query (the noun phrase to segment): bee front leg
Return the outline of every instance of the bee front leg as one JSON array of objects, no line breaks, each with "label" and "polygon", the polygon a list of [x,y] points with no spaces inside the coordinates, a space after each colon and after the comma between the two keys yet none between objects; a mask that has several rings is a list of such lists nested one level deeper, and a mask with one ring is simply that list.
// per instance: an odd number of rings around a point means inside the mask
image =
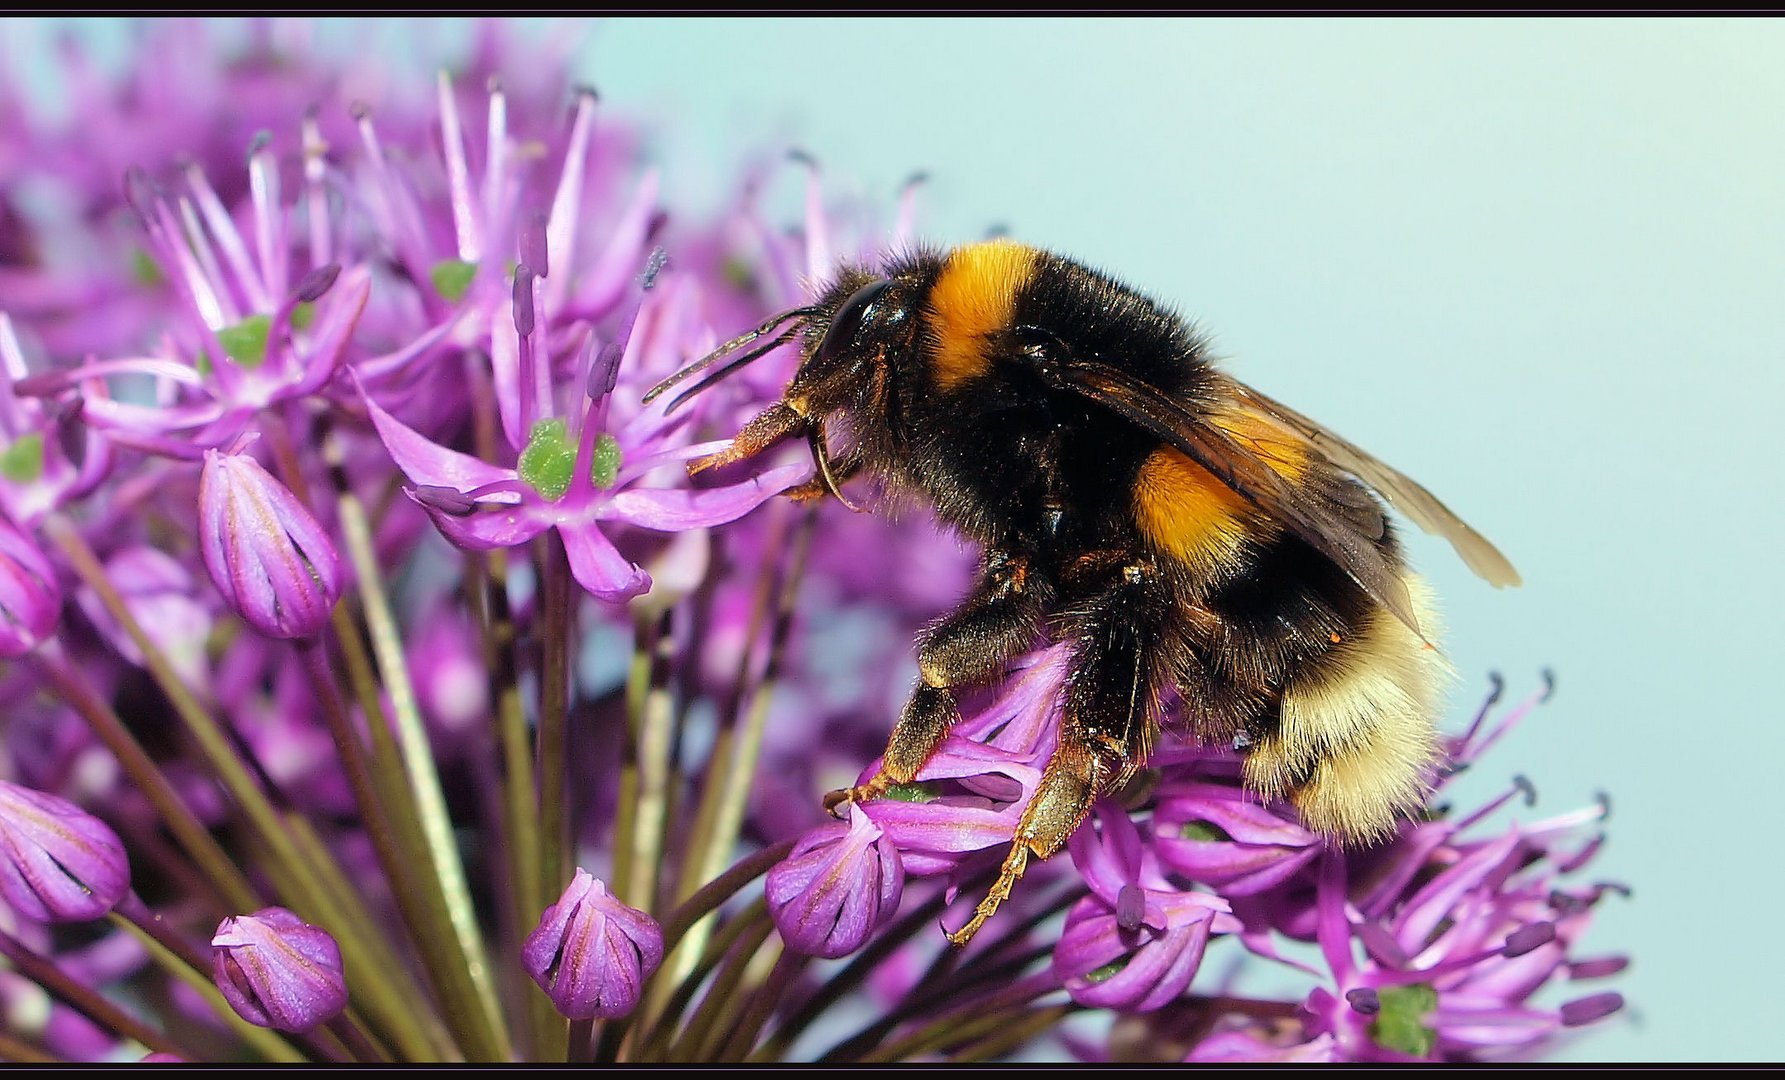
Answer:
[{"label": "bee front leg", "polygon": [[727,448],[690,461],[686,469],[691,476],[710,469],[717,468],[750,458],[768,448],[794,432],[804,430],[811,422],[805,414],[784,401],[776,403],[755,416],[741,429]]},{"label": "bee front leg", "polygon": [[1012,845],[999,876],[966,925],[947,936],[952,944],[964,947],[1009,896],[1032,858],[1041,861],[1057,853],[1084,822],[1098,794],[1121,785],[1146,762],[1157,728],[1157,693],[1170,668],[1166,642],[1174,603],[1168,587],[1147,563],[1130,563],[1117,568],[1116,582],[1084,603],[1075,605],[1062,635],[1076,641],[1066,686],[1058,744],[1013,835]]},{"label": "bee front leg", "polygon": [[846,804],[874,799],[895,785],[912,782],[960,716],[952,688],[982,682],[1001,673],[1007,661],[1035,644],[1041,617],[1053,592],[1050,584],[1031,571],[1028,558],[1003,552],[989,553],[979,584],[958,609],[920,637],[918,652],[920,680],[891,735],[880,770],[866,784],[829,793],[823,805],[835,814]]}]

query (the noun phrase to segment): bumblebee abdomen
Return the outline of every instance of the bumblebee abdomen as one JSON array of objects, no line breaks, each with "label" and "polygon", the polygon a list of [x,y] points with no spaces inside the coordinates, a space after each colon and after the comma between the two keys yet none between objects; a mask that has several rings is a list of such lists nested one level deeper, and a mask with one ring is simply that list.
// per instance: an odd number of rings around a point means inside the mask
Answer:
[{"label": "bumblebee abdomen", "polygon": [[[1245,772],[1248,785],[1268,795],[1288,796],[1310,828],[1353,841],[1373,840],[1392,833],[1396,819],[1422,805],[1437,744],[1433,721],[1450,668],[1435,648],[1383,608],[1370,609],[1359,632],[1341,642],[1329,655],[1294,672],[1284,687],[1274,720],[1250,749]],[[1437,625],[1426,586],[1414,575],[1406,577],[1422,627],[1435,636]]]},{"label": "bumblebee abdomen", "polygon": [[[1149,543],[1161,553],[1181,563],[1198,577],[1212,581],[1225,577],[1248,552],[1271,542],[1281,533],[1278,525],[1210,472],[1173,447],[1161,446],[1143,461],[1133,483],[1133,513],[1136,526]],[[1269,442],[1268,427],[1247,414],[1210,413],[1209,423],[1259,448],[1259,458],[1288,483],[1301,482],[1310,468],[1304,452],[1293,445]]]},{"label": "bumblebee abdomen", "polygon": [[[1186,718],[1201,738],[1219,740],[1244,732],[1248,738],[1247,783],[1266,795],[1290,798],[1311,828],[1354,841],[1389,833],[1398,817],[1420,804],[1436,746],[1433,722],[1447,666],[1429,642],[1377,602],[1326,557],[1264,516],[1177,451],[1161,450],[1145,462],[1133,490],[1137,524],[1150,543],[1177,566],[1187,635],[1180,667]],[[1425,634],[1435,637],[1438,629],[1422,582],[1401,570]],[[1299,475],[1297,461],[1271,461],[1272,468],[1287,479]],[[1400,562],[1392,534],[1381,541],[1394,563]]]}]

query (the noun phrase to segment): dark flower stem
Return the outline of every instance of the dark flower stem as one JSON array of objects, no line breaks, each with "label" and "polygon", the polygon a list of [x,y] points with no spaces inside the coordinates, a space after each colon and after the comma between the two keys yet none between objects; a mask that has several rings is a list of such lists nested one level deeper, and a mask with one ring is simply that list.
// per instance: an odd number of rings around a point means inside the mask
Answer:
[{"label": "dark flower stem", "polygon": [[795,981],[806,968],[809,958],[785,949],[778,958],[768,977],[751,994],[742,1016],[714,1059],[731,1062],[745,1060],[757,1042],[757,1036]]},{"label": "dark flower stem", "polygon": [[664,683],[669,670],[663,653],[674,644],[668,632],[669,616],[667,612],[660,615],[642,614],[634,620],[634,658],[627,686],[627,715],[637,787],[628,816],[630,830],[616,836],[616,844],[629,846],[628,894],[623,897],[625,902],[648,913],[658,911],[659,872],[668,824],[672,721],[669,690]]},{"label": "dark flower stem", "polygon": [[492,696],[497,710],[497,728],[503,763],[503,803],[510,903],[511,936],[516,949],[531,931],[547,902],[539,890],[541,881],[537,806],[534,782],[534,757],[520,684],[518,631],[508,600],[507,584],[508,554],[497,550],[486,556],[488,568],[486,606],[490,619],[485,629],[486,649],[492,660]]},{"label": "dark flower stem", "polygon": [[[1042,972],[985,997],[968,997],[954,1008],[900,1039],[862,1054],[858,1060],[865,1062],[893,1062],[907,1060],[920,1054],[946,1048],[963,1046],[980,1037],[992,1035],[1013,1025],[1027,1010],[1022,1008],[1037,998],[1060,989],[1058,982],[1049,972]],[[819,1060],[838,1060],[828,1054]]]},{"label": "dark flower stem", "polygon": [[544,617],[538,753],[539,767],[539,817],[547,829],[541,848],[541,896],[557,896],[567,883],[565,872],[570,833],[571,808],[567,793],[570,657],[574,634],[574,596],[567,558],[557,530],[548,528],[539,543]]},{"label": "dark flower stem", "polygon": [[0,1060],[10,1063],[27,1063],[42,1064],[61,1063],[61,1059],[55,1057],[41,1048],[0,1031]]},{"label": "dark flower stem", "polygon": [[[401,772],[387,753],[381,757],[383,776],[378,776],[347,714],[322,644],[312,641],[299,646],[321,712],[351,786],[376,853],[412,941],[439,993],[453,1031],[474,1019],[475,995],[463,961],[453,946],[450,920],[437,878],[413,871],[424,864],[426,847],[407,801]],[[358,637],[340,604],[336,606],[336,627],[351,637]],[[369,714],[368,729],[390,739],[381,712]],[[386,813],[386,804],[402,808],[397,814]]]},{"label": "dark flower stem", "polygon": [[[946,908],[946,893],[938,890],[931,898],[884,930],[840,971],[827,980],[804,1002],[778,1025],[774,1035],[751,1057],[754,1061],[781,1061],[794,1042],[821,1015],[864,981],[888,955],[909,944],[912,935],[933,924]],[[974,891],[970,887],[962,890],[968,893]]]},{"label": "dark flower stem", "polygon": [[[519,823],[531,836],[535,881],[529,907],[517,913],[517,929],[528,930],[547,905],[564,890],[571,809],[566,796],[569,712],[569,652],[572,647],[574,606],[568,562],[556,529],[547,529],[535,544],[541,598],[539,695],[536,754],[537,788],[530,784],[515,793],[517,803],[535,799]],[[530,1029],[531,1061],[563,1061],[568,1047],[566,1021],[537,987],[522,986]],[[524,726],[514,750],[517,754],[526,750]]]},{"label": "dark flower stem", "polygon": [[354,1060],[366,1063],[389,1063],[393,1060],[388,1050],[374,1039],[359,1020],[351,1014],[345,1014],[329,1023],[328,1028],[346,1047]]},{"label": "dark flower stem", "polygon": [[9,933],[0,929],[0,951],[17,973],[39,985],[53,996],[101,1027],[125,1038],[133,1039],[154,1051],[174,1054],[190,1060],[197,1060],[192,1052],[182,1047],[167,1036],[150,1028],[97,993],[66,974],[52,961],[36,954]]},{"label": "dark flower stem", "polygon": [[67,667],[58,649],[45,646],[30,655],[31,664],[86,721],[119,762],[202,873],[201,877],[223,908],[222,914],[256,910],[262,906],[261,899],[232,859],[191,812],[167,779],[110,706],[93,691],[89,683]]},{"label": "dark flower stem", "polygon": [[951,1054],[948,1060],[958,1064],[974,1063],[993,1059],[1011,1051],[1046,1031],[1053,1029],[1066,1017],[1077,1011],[1078,1007],[1070,1003],[1030,1010],[1015,1020],[1007,1021],[995,1034]]},{"label": "dark flower stem", "polygon": [[[769,919],[766,899],[762,898],[721,924],[687,975],[673,990],[660,1013],[650,1018],[652,1022],[648,1029],[640,1026],[646,1033],[629,1057],[637,1061],[665,1060],[664,1055],[675,1034],[676,1026],[706,978],[723,959],[741,935]],[[604,1045],[616,1032],[604,1032]],[[639,1019],[636,1013],[630,1020]]]},{"label": "dark flower stem", "polygon": [[329,433],[324,442],[335,484],[341,530],[359,587],[372,648],[391,705],[409,785],[415,799],[423,838],[447,908],[454,939],[474,989],[476,1006],[456,1029],[467,1042],[467,1050],[476,1060],[507,1061],[513,1057],[484,955],[484,948],[438,773],[420,714],[395,615],[386,592],[365,507],[348,486],[340,462],[345,459],[337,434]]},{"label": "dark flower stem", "polygon": [[696,892],[668,915],[662,922],[665,952],[678,943],[696,922],[716,909],[745,885],[765,873],[789,854],[796,843],[796,839],[789,839],[747,856]]},{"label": "dark flower stem", "polygon": [[595,1046],[594,1042],[596,1021],[592,1019],[586,1020],[573,1020],[569,1022],[565,1061],[570,1064],[586,1064],[594,1060]]},{"label": "dark flower stem", "polygon": [[[776,587],[771,565],[765,566],[746,641],[758,642],[767,614],[773,612],[773,622],[761,678],[750,689],[750,671],[755,659],[747,648],[740,662],[734,697],[728,704],[707,771],[694,832],[696,837],[681,867],[681,885],[685,893],[697,882],[712,880],[719,873],[741,830],[744,808],[760,754],[768,707],[792,623],[793,607],[803,575],[817,518],[817,507],[807,508],[796,528],[786,570]],[[710,923],[692,926],[688,946],[678,952],[671,949],[666,936],[667,987],[680,981],[711,929]],[[769,551],[782,551],[786,517],[783,510],[765,547]]]},{"label": "dark flower stem", "polygon": [[741,996],[739,989],[758,951],[774,932],[773,921],[765,917],[751,924],[725,954],[701,1003],[684,1026],[682,1034],[668,1049],[664,1060],[675,1062],[695,1062],[712,1061],[718,1045],[731,1029],[730,1021],[736,1014]]}]

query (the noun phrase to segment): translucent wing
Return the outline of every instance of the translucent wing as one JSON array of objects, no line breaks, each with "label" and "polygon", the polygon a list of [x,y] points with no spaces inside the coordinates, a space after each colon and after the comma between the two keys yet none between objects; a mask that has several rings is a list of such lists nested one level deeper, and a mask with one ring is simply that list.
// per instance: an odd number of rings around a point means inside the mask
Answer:
[{"label": "translucent wing", "polygon": [[1424,487],[1313,420],[1238,381],[1222,376],[1223,382],[1239,401],[1293,431],[1335,466],[1359,479],[1426,532],[1445,538],[1475,574],[1497,587],[1520,585],[1521,576],[1501,552]]},{"label": "translucent wing", "polygon": [[[1316,474],[1307,482],[1291,481],[1266,464],[1273,455],[1258,435],[1236,435],[1192,413],[1170,395],[1127,372],[1099,363],[1073,360],[1046,364],[1040,372],[1044,378],[1101,404],[1161,438],[1334,562],[1374,599],[1416,632],[1420,630],[1404,580],[1378,545],[1389,527],[1379,506],[1340,485],[1320,482]],[[1286,429],[1285,442],[1303,443],[1299,436]]]}]

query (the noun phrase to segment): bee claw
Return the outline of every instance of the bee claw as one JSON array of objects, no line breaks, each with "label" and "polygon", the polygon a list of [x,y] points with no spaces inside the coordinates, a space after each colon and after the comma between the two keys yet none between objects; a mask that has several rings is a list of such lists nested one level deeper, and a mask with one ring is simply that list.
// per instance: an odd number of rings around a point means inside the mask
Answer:
[{"label": "bee claw", "polygon": [[875,799],[884,794],[894,782],[883,774],[878,774],[866,784],[832,791],[823,797],[822,808],[838,819],[847,819],[849,806]]},{"label": "bee claw", "polygon": [[814,478],[786,490],[782,494],[797,502],[810,502],[820,500],[826,497],[829,493],[818,479]]}]

